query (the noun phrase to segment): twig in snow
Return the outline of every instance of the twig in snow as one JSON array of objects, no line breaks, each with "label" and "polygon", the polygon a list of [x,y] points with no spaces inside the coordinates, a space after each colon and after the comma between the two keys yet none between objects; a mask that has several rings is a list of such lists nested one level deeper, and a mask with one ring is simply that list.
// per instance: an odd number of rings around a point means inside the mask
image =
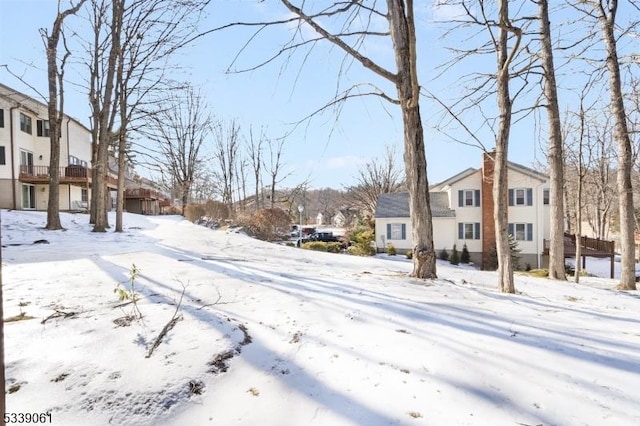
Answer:
[{"label": "twig in snow", "polygon": [[153,344],[149,349],[145,357],[145,358],[149,358],[157,347],[158,347],[165,335],[175,326],[178,321],[182,320],[182,315],[178,315],[181,304],[186,290],[186,285],[182,284],[183,290],[172,317],[169,322],[165,325],[155,340]]},{"label": "twig in snow", "polygon": [[44,324],[51,319],[63,317],[61,318],[68,318],[76,315],[76,312],[66,312],[58,310],[56,310],[56,311],[41,321],[41,324]]}]

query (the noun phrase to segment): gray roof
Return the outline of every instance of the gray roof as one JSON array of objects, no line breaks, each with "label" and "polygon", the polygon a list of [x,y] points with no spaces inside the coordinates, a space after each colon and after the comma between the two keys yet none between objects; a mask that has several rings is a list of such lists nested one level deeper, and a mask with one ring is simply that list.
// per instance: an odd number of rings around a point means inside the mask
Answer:
[{"label": "gray roof", "polygon": [[[388,193],[380,194],[378,198],[375,214],[375,218],[410,217],[409,210],[409,196],[408,192],[403,192],[399,193]],[[434,217],[455,217],[455,210],[449,209],[448,194],[445,192],[429,192],[432,215]]]}]

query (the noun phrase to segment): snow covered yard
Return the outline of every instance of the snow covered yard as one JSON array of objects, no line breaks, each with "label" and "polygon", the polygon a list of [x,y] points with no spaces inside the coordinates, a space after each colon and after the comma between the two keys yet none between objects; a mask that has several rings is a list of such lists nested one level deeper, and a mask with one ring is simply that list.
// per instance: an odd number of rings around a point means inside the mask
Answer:
[{"label": "snow covered yard", "polygon": [[[54,425],[392,425],[640,425],[640,294],[614,291],[615,281],[601,278],[583,278],[580,285],[517,276],[517,296],[497,293],[495,273],[438,263],[439,280],[431,282],[407,278],[410,262],[315,252],[257,241],[244,235],[199,227],[176,217],[125,216],[125,233],[91,234],[86,215],[62,215],[65,231],[42,231],[45,213],[2,211],[3,276],[5,317],[20,320],[5,323],[7,412],[51,412]],[[122,320],[134,313],[132,304],[123,305],[114,292],[117,283],[130,290],[129,274],[134,263],[140,272],[133,282],[142,319]],[[178,319],[149,357],[150,347],[173,316]]]}]

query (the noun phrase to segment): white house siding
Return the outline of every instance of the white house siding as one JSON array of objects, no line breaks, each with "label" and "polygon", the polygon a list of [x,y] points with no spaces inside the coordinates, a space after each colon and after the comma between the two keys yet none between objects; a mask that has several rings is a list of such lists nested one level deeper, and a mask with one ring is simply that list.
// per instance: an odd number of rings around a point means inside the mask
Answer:
[{"label": "white house siding", "polygon": [[[49,166],[50,156],[50,142],[48,136],[38,136],[38,120],[48,120],[48,111],[45,105],[7,87],[0,84],[0,107],[3,111],[4,125],[0,130],[0,146],[5,148],[5,164],[0,166],[0,207],[14,208],[14,190],[15,192],[15,207],[23,209],[23,187],[33,187],[35,202],[34,208],[38,210],[46,210],[48,202],[48,185],[32,185],[19,182],[21,151],[32,155],[34,166]],[[69,165],[69,155],[85,162],[90,168],[91,156],[91,138],[90,131],[78,122],[66,116],[62,123],[60,145],[60,167],[65,167]],[[61,210],[73,209],[75,204],[81,204],[81,188],[76,186],[60,185],[60,206]],[[20,121],[21,113],[31,119],[31,134],[21,130]]]},{"label": "white house siding", "polygon": [[434,247],[436,251],[436,256],[443,249],[445,248],[450,251],[452,247],[451,241],[456,237],[456,218],[452,217],[437,217],[433,219]]},{"label": "white house siding", "polygon": [[[482,204],[476,206],[476,202],[471,206],[459,206],[459,191],[481,191],[482,181],[481,169],[476,172],[460,180],[453,183],[447,190],[449,194],[450,204],[451,208],[456,211],[455,224],[453,234],[453,238],[458,250],[461,250],[465,242],[470,253],[476,253],[480,255],[482,251],[482,245],[481,234],[476,238],[471,239],[459,238],[458,227],[462,224],[472,223],[473,224],[480,224],[480,232],[482,232]],[[451,250],[453,243],[449,242],[448,250]]]},{"label": "white house siding", "polygon": [[[386,251],[387,244],[391,243],[396,249],[398,253],[405,253],[409,250],[412,250],[413,246],[411,235],[412,230],[410,220],[408,217],[398,217],[396,218],[385,218],[377,219],[375,225],[376,245],[379,251]],[[391,239],[387,238],[387,224],[397,224],[405,226],[405,239]]]},{"label": "white house siding", "polygon": [[[387,245],[391,242],[398,252],[403,254],[413,249],[412,230],[410,218],[404,217],[397,218],[381,218],[376,220],[375,230],[376,238],[376,245],[379,251],[384,251]],[[455,218],[449,217],[433,217],[433,231],[434,247],[437,253],[444,248],[451,249],[451,242],[455,235]],[[405,239],[390,239],[387,235],[387,224],[404,224],[405,228]]]},{"label": "white house siding", "polygon": [[533,230],[532,241],[522,240],[517,241],[520,252],[520,266],[524,268],[527,264],[532,267],[541,267],[541,254],[543,250],[543,240],[549,238],[549,210],[548,206],[543,205],[543,189],[549,187],[548,182],[541,182],[540,180],[519,172],[513,169],[509,169],[508,176],[509,181],[508,185],[509,189],[526,189],[531,188],[532,192],[532,206],[526,205],[527,194],[525,192],[525,205],[517,205],[509,206],[508,211],[508,222],[511,224],[532,224]]}]

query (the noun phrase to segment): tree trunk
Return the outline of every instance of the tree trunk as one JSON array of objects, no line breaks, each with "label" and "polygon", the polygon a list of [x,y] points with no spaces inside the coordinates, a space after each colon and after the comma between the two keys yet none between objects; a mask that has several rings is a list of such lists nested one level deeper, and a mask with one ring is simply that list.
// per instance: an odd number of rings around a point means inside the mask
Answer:
[{"label": "tree trunk", "polygon": [[404,134],[404,158],[407,176],[413,244],[413,270],[410,276],[426,279],[436,279],[436,259],[433,241],[432,217],[428,190],[427,165],[423,131],[419,106],[419,89],[417,74],[417,62],[416,43],[412,1],[392,0],[387,0],[389,21],[397,68],[396,88],[402,111]]},{"label": "tree trunk", "polygon": [[553,279],[566,280],[566,274],[564,264],[564,201],[563,196],[564,174],[563,143],[562,139],[555,72],[549,17],[548,0],[538,0],[541,26],[542,59],[545,79],[545,96],[547,100],[547,110],[549,130],[549,145],[548,160],[550,168],[550,235],[548,276]]},{"label": "tree trunk", "polygon": [[116,223],[115,228],[115,232],[123,232],[123,218],[124,204],[125,182],[126,160],[126,130],[122,127],[119,132],[118,151],[118,164],[117,187]]},{"label": "tree trunk", "polygon": [[618,2],[614,0],[609,0],[609,13],[607,17],[603,11],[599,18],[601,22],[607,54],[606,62],[609,75],[609,80],[612,114],[614,118],[614,136],[618,149],[618,167],[617,180],[619,195],[621,270],[621,276],[618,288],[622,290],[636,290],[635,273],[634,218],[633,194],[631,177],[632,163],[632,152],[621,86],[620,72],[614,28]]},{"label": "tree trunk", "polygon": [[[51,230],[58,230],[62,228],[59,212],[59,186],[60,176],[59,172],[60,162],[60,141],[63,112],[58,110],[58,88],[57,81],[58,77],[57,56],[57,45],[61,28],[62,22],[57,19],[51,34],[48,40],[47,47],[48,76],[49,94],[48,106],[50,149],[49,174],[49,189],[47,211],[47,220],[46,229]],[[62,91],[62,87],[60,87],[60,96],[63,96]]]},{"label": "tree trunk", "polygon": [[108,227],[107,206],[108,191],[107,184],[109,151],[108,149],[111,136],[111,105],[114,89],[114,80],[118,55],[120,50],[120,41],[124,3],[123,0],[113,0],[112,7],[112,23],[110,31],[111,41],[111,45],[109,54],[106,79],[100,114],[99,125],[96,171],[95,191],[96,201],[96,214],[93,232],[106,232]]},{"label": "tree trunk", "polygon": [[[580,259],[582,252],[581,242],[582,222],[582,172],[582,158],[580,155],[579,160],[579,171],[578,186],[576,196],[576,220],[575,245],[575,255],[574,282],[579,283],[581,271],[581,264]],[[580,141],[580,154],[582,154],[582,141]]]},{"label": "tree trunk", "polygon": [[[500,28],[497,49],[498,63],[497,82],[497,95],[500,118],[499,122],[496,145],[493,191],[493,195],[495,202],[494,214],[496,238],[496,248],[498,260],[498,281],[499,289],[505,293],[515,293],[515,288],[513,276],[513,267],[508,232],[508,207],[507,196],[508,192],[507,169],[508,149],[510,133],[512,106],[509,89],[509,70],[510,58],[508,54],[508,33],[513,30],[509,23],[508,0],[500,0],[500,10],[499,14]],[[513,51],[519,47],[516,43]]]}]

